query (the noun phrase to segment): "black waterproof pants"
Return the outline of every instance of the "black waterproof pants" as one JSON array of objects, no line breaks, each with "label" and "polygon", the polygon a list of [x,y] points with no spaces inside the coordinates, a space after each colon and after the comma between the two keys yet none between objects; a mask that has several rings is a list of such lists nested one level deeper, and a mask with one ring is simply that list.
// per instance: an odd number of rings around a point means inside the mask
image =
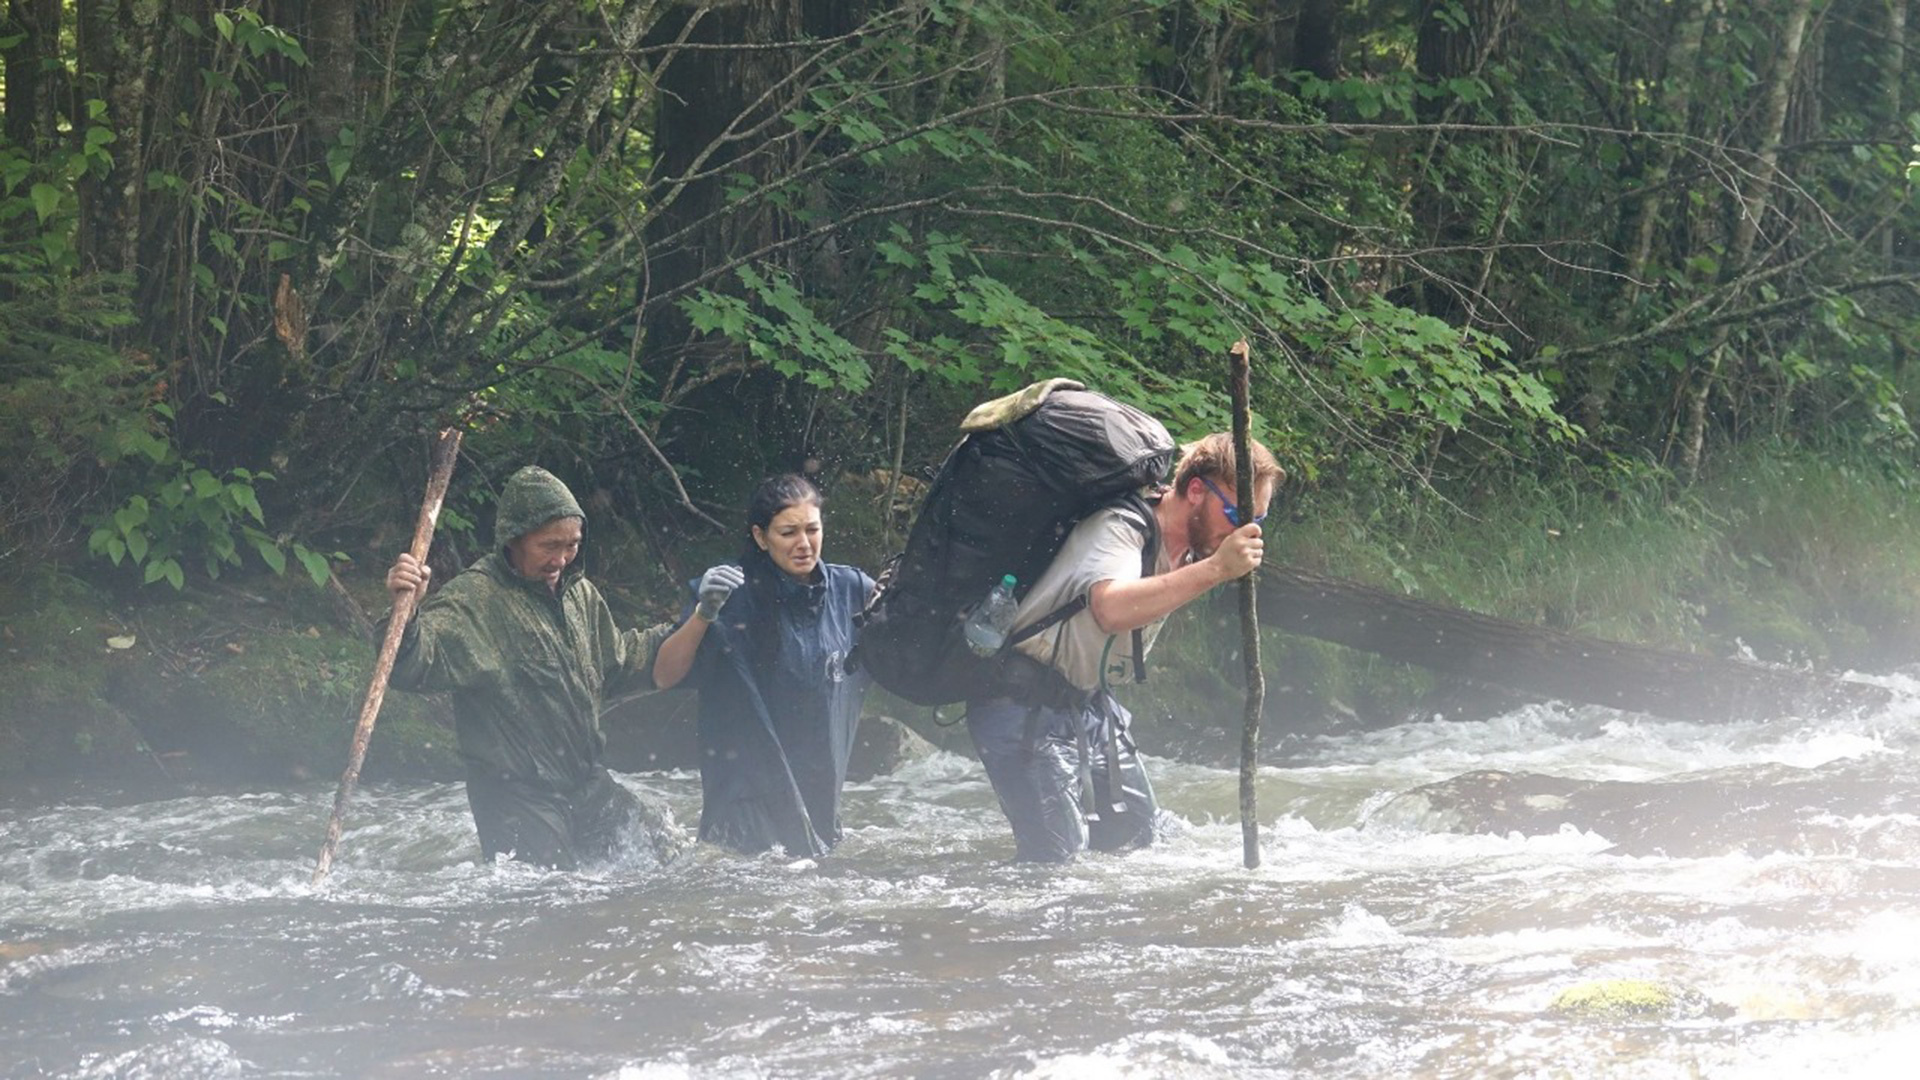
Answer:
[{"label": "black waterproof pants", "polygon": [[[1014,834],[1018,861],[1066,862],[1080,850],[1119,851],[1152,843],[1158,809],[1147,777],[1126,728],[1131,715],[1109,697],[1099,695],[1090,706],[1075,710],[1034,705],[1003,696],[968,702],[966,717],[969,732]],[[1086,765],[1090,772],[1093,806],[1084,806],[1079,731],[1087,733]],[[1118,762],[1118,776],[1110,775],[1109,759]]]},{"label": "black waterproof pants", "polygon": [[641,809],[638,798],[600,768],[595,776],[575,789],[559,790],[506,777],[469,774],[466,790],[484,856],[489,862],[499,856],[570,872],[584,861],[603,859],[615,853]]}]

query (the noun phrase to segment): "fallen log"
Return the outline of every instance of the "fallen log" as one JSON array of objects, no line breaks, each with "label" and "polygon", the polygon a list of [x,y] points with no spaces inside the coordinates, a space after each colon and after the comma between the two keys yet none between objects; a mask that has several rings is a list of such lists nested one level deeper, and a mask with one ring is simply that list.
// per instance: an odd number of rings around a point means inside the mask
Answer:
[{"label": "fallen log", "polygon": [[1787,715],[1885,707],[1893,696],[1886,688],[1815,671],[1792,670],[1589,637],[1420,600],[1394,592],[1293,567],[1269,565],[1259,572],[1259,617],[1267,625],[1451,675],[1561,699],[1690,720],[1735,721]]}]

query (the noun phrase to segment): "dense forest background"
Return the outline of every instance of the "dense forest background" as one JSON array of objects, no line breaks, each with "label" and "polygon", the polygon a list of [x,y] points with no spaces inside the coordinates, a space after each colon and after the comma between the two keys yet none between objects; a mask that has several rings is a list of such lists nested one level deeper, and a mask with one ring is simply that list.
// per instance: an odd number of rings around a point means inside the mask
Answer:
[{"label": "dense forest background", "polygon": [[17,611],[82,582],[122,599],[264,574],[365,587],[405,542],[433,430],[455,421],[469,430],[440,556],[455,566],[483,547],[492,485],[527,460],[559,471],[587,498],[605,548],[595,569],[637,611],[673,606],[672,587],[733,546],[743,489],[769,470],[807,468],[829,489],[837,557],[870,565],[900,539],[916,486],[972,402],[1041,377],[1067,374],[1152,410],[1183,436],[1225,426],[1224,348],[1242,334],[1254,344],[1257,428],[1289,466],[1280,557],[1552,625],[1695,647],[1756,647],[1785,659],[1888,665],[1915,660],[1920,559],[1911,502],[1920,215],[1911,186],[1920,86],[1908,0],[715,0],[7,0],[0,28],[0,574]]}]

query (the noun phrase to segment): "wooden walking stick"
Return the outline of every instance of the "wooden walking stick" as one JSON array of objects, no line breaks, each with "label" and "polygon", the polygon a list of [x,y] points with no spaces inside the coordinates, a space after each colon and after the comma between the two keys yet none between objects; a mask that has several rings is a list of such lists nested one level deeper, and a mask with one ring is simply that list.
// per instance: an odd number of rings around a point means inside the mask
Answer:
[{"label": "wooden walking stick", "polygon": [[[1261,862],[1255,788],[1260,719],[1264,704],[1265,686],[1260,654],[1260,632],[1257,614],[1256,568],[1241,579],[1240,606],[1246,686],[1246,697],[1239,780],[1239,801],[1243,840],[1243,859],[1246,869],[1257,868]],[[1230,348],[1230,379],[1232,399],[1232,439],[1234,447],[1236,476],[1236,499],[1244,523],[1254,515],[1254,472],[1250,449],[1250,348],[1243,338]]]},{"label": "wooden walking stick", "polygon": [[[343,813],[358,777],[403,635],[420,598],[416,590],[397,596],[353,736],[348,763],[337,789],[324,841],[311,882],[318,887],[326,878],[341,836]],[[429,479],[410,548],[412,556],[424,564],[462,438],[462,431],[451,427],[440,432],[432,451]]]}]

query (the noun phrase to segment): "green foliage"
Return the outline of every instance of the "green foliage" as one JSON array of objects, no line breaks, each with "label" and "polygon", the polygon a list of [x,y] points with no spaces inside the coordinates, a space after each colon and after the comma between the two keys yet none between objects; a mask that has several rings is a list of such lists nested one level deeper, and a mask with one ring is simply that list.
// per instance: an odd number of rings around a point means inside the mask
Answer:
[{"label": "green foliage", "polygon": [[[1350,110],[1361,119],[1371,121],[1409,121],[1413,119],[1414,100],[1422,91],[1409,72],[1397,72],[1381,77],[1361,77],[1327,80],[1303,72],[1298,77],[1298,89],[1303,100],[1335,109]],[[1448,88],[1457,94],[1461,88],[1470,88],[1473,99],[1484,96],[1476,84],[1468,80],[1457,80]]]},{"label": "green foliage", "polygon": [[156,385],[152,365],[137,355],[102,344],[101,337],[134,321],[116,282],[100,279],[65,280],[21,269],[19,260],[0,250],[0,443],[0,451],[21,468],[12,475],[24,482],[33,471],[64,473],[88,456],[109,454],[151,435],[140,407]]},{"label": "green foliage", "polygon": [[[284,571],[289,553],[317,584],[327,580],[328,558],[300,543],[264,532],[265,515],[253,485],[272,477],[234,468],[223,479],[186,462],[170,433],[175,411],[166,400],[167,378],[143,351],[111,344],[115,335],[135,326],[125,277],[72,274],[77,203],[72,182],[103,165],[113,133],[99,125],[88,129],[77,151],[57,151],[34,163],[17,149],[0,142],[0,226],[32,223],[38,242],[0,246],[0,452],[19,465],[0,486],[9,513],[0,530],[26,536],[72,520],[87,529],[89,552],[142,570],[144,581],[184,586],[184,561],[197,558],[211,576],[238,562],[243,544],[276,573]],[[36,175],[66,178],[67,186],[27,181]]]},{"label": "green foliage", "polygon": [[[80,269],[77,236],[81,212],[79,186],[83,180],[107,177],[114,164],[111,149],[117,135],[105,121],[106,104],[98,99],[88,99],[74,140],[50,147],[17,147],[0,134],[0,236],[35,247],[43,260],[42,271],[64,276]],[[6,256],[10,271],[19,272],[31,266],[16,248]]]},{"label": "green foliage", "polygon": [[242,550],[250,550],[275,574],[285,573],[290,553],[317,587],[326,584],[330,571],[329,557],[289,538],[269,534],[255,485],[271,481],[273,475],[235,468],[223,478],[179,458],[171,444],[154,440],[141,445],[152,468],[137,471],[145,476],[140,489],[111,511],[89,517],[88,551],[119,566],[125,563],[141,571],[143,585],[164,581],[180,591],[185,585],[185,564],[196,559],[209,578],[218,578],[223,568],[242,565]]},{"label": "green foliage", "polygon": [[[665,5],[540,0],[477,7],[435,0],[365,20],[347,73],[302,28],[241,4],[163,19],[144,71],[88,71],[31,146],[0,146],[0,329],[21,344],[0,381],[4,441],[44,467],[30,520],[159,578],[319,558],[264,524],[359,528],[375,511],[350,500],[400,484],[338,448],[383,449],[475,399],[502,422],[475,431],[468,450],[481,476],[526,459],[574,466],[620,505],[678,505],[685,480],[696,503],[802,451],[854,470],[924,466],[948,445],[943,418],[977,398],[1050,375],[1075,377],[1151,409],[1184,436],[1226,426],[1223,350],[1244,335],[1254,350],[1256,427],[1299,478],[1379,488],[1377,528],[1406,526],[1401,510],[1486,485],[1573,499],[1560,477],[1622,461],[1664,477],[1702,385],[1707,457],[1759,439],[1874,451],[1904,471],[1920,452],[1905,406],[1920,323],[1884,285],[1906,273],[1879,238],[1913,233],[1908,158],[1887,144],[1886,80],[1832,78],[1838,56],[1880,57],[1871,25],[1831,25],[1796,92],[1822,95],[1777,184],[1755,184],[1756,130],[1780,26],[1774,9],[1724,13],[1691,53],[1675,20],[1694,6],[1591,0],[1534,11],[1487,3],[1345,6],[1324,77],[1309,74],[1271,4],[990,1],[799,7],[807,47],[716,52],[744,31],[731,7],[702,25],[716,40],[681,52]],[[1376,568],[1411,587],[1465,589],[1468,567],[1438,575],[1398,556]],[[1743,255],[1731,231],[1764,186],[1766,243]]]},{"label": "green foliage", "polygon": [[106,338],[134,321],[126,301],[123,280],[95,276],[71,278],[47,273],[39,245],[0,247],[0,454],[12,467],[0,471],[0,540],[15,550],[24,545],[43,555],[64,536],[101,482],[101,471],[126,453],[154,444],[153,413],[147,408],[161,380],[146,356],[106,344]]},{"label": "green foliage", "polygon": [[1387,583],[1429,600],[1620,640],[1652,641],[1684,647],[1702,638],[1702,597],[1708,590],[1721,540],[1718,511],[1693,494],[1672,492],[1670,476],[1630,460],[1613,460],[1591,468],[1574,466],[1545,479],[1522,480],[1492,472],[1444,490],[1409,496],[1378,487],[1354,485],[1304,498],[1298,510],[1305,519],[1278,532],[1277,541],[1290,557],[1324,561],[1334,573]]},{"label": "green foliage", "polygon": [[[300,66],[305,66],[308,61],[305,51],[295,36],[286,30],[266,23],[260,13],[250,8],[239,8],[229,11],[215,11],[210,18],[220,38],[243,50],[250,59],[258,60],[270,55],[282,56]],[[183,26],[197,33],[198,29],[189,16],[182,15]]]},{"label": "green foliage", "polygon": [[873,375],[864,353],[811,310],[792,276],[775,270],[764,273],[749,266],[736,271],[749,299],[702,290],[683,304],[695,329],[703,333],[717,333],[746,347],[749,356],[784,376],[821,388],[857,393],[868,389]]},{"label": "green foliage", "polygon": [[[1920,338],[1903,238],[1915,235],[1920,161],[1897,151],[1895,105],[1920,100],[1920,64],[1889,68],[1874,10],[1823,24],[1792,84],[1794,127],[1772,183],[1758,169],[1779,8],[1719,4],[1695,47],[1677,20],[1693,3],[1345,4],[1327,56],[1304,57],[1291,6],[1236,2],[981,0],[795,6],[802,34],[782,48],[744,39],[748,5],[715,5],[682,49],[683,7],[632,0],[364,5],[347,63],[274,4],[170,11],[143,49],[78,54],[70,36],[38,60],[63,75],[46,131],[0,149],[0,453],[0,528],[6,544],[153,581],[294,565],[321,581],[330,556],[409,516],[417,482],[404,451],[458,408],[481,406],[442,528],[455,548],[475,545],[494,478],[526,460],[555,466],[593,495],[597,523],[627,515],[676,548],[716,541],[680,500],[714,515],[758,473],[818,458],[827,479],[925,467],[951,444],[950,420],[977,399],[1042,377],[1069,375],[1150,409],[1183,436],[1227,426],[1223,351],[1243,335],[1254,347],[1256,430],[1286,461],[1304,521],[1273,531],[1288,555],[1436,598],[1616,636],[1684,643],[1719,634],[1837,658],[1898,624],[1834,566],[1868,567],[1898,595],[1920,553],[1848,540],[1901,529],[1920,448],[1909,418]],[[1766,470],[1787,461],[1817,491],[1797,513]],[[1691,492],[1675,477],[1696,414],[1707,466]],[[856,549],[869,555],[899,522],[888,507]],[[1742,219],[1762,226],[1751,253],[1734,242]]]}]

